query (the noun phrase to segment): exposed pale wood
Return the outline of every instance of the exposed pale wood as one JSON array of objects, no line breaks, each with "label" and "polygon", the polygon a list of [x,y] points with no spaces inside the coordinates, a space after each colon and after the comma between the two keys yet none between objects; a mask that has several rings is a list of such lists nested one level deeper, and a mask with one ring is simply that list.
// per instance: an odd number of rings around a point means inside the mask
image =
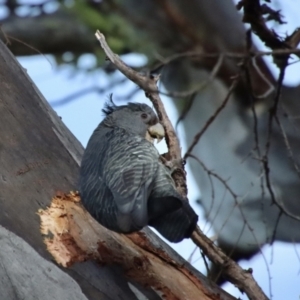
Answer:
[{"label": "exposed pale wood", "polygon": [[59,195],[53,199],[50,207],[46,210],[40,210],[41,224],[42,233],[47,236],[50,232],[50,237],[45,237],[45,242],[49,251],[55,258],[58,263],[67,266],[72,265],[78,261],[83,261],[89,259],[95,259],[102,264],[120,264],[124,269],[126,276],[144,286],[150,286],[165,299],[183,299],[188,300],[201,299],[205,300],[214,299],[220,299],[218,293],[213,289],[213,285],[209,285],[204,278],[200,279],[195,276],[185,265],[176,261],[162,248],[156,249],[148,239],[146,232],[140,232],[127,235],[115,233],[103,227],[90,216],[80,204],[80,196],[74,192],[68,195]]}]

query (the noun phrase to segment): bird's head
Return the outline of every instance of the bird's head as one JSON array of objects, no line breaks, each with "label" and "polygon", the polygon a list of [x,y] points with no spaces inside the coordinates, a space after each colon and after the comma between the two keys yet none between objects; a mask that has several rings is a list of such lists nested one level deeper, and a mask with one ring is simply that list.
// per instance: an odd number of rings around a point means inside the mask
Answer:
[{"label": "bird's head", "polygon": [[103,111],[106,117],[104,121],[103,121],[106,126],[117,127],[122,128],[131,133],[139,135],[145,138],[149,141],[153,143],[154,139],[157,139],[157,142],[161,141],[165,136],[165,132],[163,126],[159,122],[157,116],[153,110],[147,105],[142,103],[129,103],[126,105],[117,106],[110,99],[105,105]]}]

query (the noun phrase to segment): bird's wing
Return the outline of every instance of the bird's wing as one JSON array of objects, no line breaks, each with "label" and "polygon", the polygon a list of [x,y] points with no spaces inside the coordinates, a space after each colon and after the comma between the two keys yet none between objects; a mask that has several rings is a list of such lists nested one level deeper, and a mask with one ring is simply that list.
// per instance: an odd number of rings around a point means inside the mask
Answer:
[{"label": "bird's wing", "polygon": [[147,203],[151,190],[151,186],[158,167],[158,155],[157,151],[151,143],[140,137],[119,134],[113,136],[114,141],[111,141],[103,174],[103,178],[107,186],[111,191],[117,206],[121,215],[125,217],[129,215],[137,226],[145,226],[148,221]]}]

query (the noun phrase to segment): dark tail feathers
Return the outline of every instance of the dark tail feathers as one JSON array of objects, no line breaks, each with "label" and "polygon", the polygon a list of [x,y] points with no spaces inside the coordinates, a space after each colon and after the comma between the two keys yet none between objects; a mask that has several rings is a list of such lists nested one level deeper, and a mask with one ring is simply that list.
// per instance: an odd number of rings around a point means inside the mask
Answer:
[{"label": "dark tail feathers", "polygon": [[148,224],[153,227],[163,236],[168,240],[175,243],[182,241],[185,238],[189,238],[197,225],[198,217],[194,210],[190,206],[187,201],[183,201],[182,200],[183,204],[182,208],[170,213],[152,220]]}]

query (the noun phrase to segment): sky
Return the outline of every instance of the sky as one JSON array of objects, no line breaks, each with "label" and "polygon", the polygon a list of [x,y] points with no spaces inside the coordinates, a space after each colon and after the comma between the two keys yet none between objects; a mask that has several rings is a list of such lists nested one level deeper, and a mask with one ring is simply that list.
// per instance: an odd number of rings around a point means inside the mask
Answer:
[{"label": "sky", "polygon": [[[263,246],[263,255],[257,255],[248,261],[243,261],[239,264],[244,268],[251,267],[254,271],[254,276],[265,292],[275,300],[290,299],[299,299],[300,295],[300,246],[280,242],[276,242],[271,246]],[[23,67],[27,69],[28,73],[47,100],[52,104],[72,94],[110,85],[114,81],[122,78],[118,72],[109,77],[101,71],[96,71],[92,75],[82,71],[77,72],[71,67],[65,65],[57,68],[52,56],[35,56],[18,58]],[[62,120],[82,144],[85,147],[91,134],[102,118],[101,110],[108,95],[113,92],[115,99],[128,94],[136,88],[132,83],[127,82],[106,90],[104,94],[99,94],[95,92],[86,93],[70,102],[64,105],[56,105],[54,108]],[[281,34],[288,32],[300,25],[300,2],[295,0],[285,0],[282,13],[289,19],[289,24],[281,28]],[[200,217],[199,228],[208,228],[200,206],[195,204],[195,200],[200,198],[191,174],[187,167],[189,195],[190,202]],[[300,64],[295,63],[288,68],[284,84],[294,85],[300,83]],[[170,245],[187,260],[195,248],[194,244],[188,239],[180,243]],[[87,69],[95,64],[95,58],[87,53],[80,58],[79,64],[82,69]],[[169,116],[174,124],[177,118],[177,114],[170,99],[162,97]],[[141,65],[146,59],[140,55],[126,55],[123,59],[132,65]],[[198,249],[191,259],[191,263],[202,272],[206,272]],[[246,299],[232,284],[227,284],[223,287],[234,296]],[[151,105],[142,92],[138,92],[130,100],[144,102]],[[268,56],[267,61],[274,74],[278,74],[276,67],[272,63],[272,58]],[[166,152],[166,145],[162,142],[158,147],[161,153]],[[179,137],[183,136],[183,130],[179,125]],[[213,231],[205,232],[209,236],[213,236]],[[255,43],[263,47],[256,37]],[[183,152],[187,146],[182,144]],[[275,4],[279,2],[274,0]]]}]

